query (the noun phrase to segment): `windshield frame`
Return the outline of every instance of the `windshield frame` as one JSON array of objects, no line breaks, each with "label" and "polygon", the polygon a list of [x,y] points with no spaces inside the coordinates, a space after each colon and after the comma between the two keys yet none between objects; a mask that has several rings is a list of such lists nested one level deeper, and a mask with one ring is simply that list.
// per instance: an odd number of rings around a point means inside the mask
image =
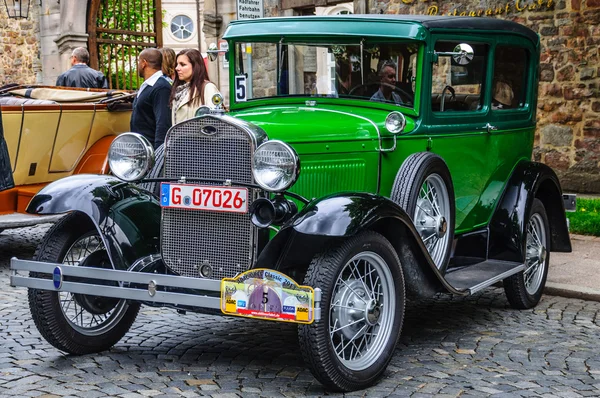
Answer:
[{"label": "windshield frame", "polygon": [[[229,58],[231,96],[230,105],[232,110],[255,106],[259,104],[284,103],[291,103],[309,100],[318,100],[320,104],[324,102],[342,103],[354,106],[398,109],[408,114],[418,114],[420,109],[421,83],[423,77],[426,42],[404,37],[395,38],[367,37],[340,37],[306,36],[296,37],[284,37],[262,36],[240,37],[229,40]],[[331,46],[355,46],[360,48],[362,54],[367,47],[388,46],[388,51],[396,46],[398,51],[402,45],[404,50],[411,48],[410,59],[405,59],[403,55],[399,57],[405,69],[410,64],[412,71],[411,85],[414,96],[412,104],[389,103],[373,101],[365,97],[331,96],[333,95],[299,93],[267,95],[255,98],[249,98],[241,101],[236,98],[237,85],[236,79],[242,70],[247,77],[248,72],[240,60],[244,55],[241,49],[241,44],[270,44],[277,46],[276,67],[277,82],[273,81],[279,91],[278,83],[282,74],[282,46],[301,46],[321,48],[326,45]],[[367,68],[363,68],[364,54],[357,58],[361,62],[360,75]],[[397,74],[399,78],[402,72],[406,78],[406,69],[400,70],[399,64]],[[412,60],[414,54],[417,60]],[[375,84],[371,80],[368,84]]]}]

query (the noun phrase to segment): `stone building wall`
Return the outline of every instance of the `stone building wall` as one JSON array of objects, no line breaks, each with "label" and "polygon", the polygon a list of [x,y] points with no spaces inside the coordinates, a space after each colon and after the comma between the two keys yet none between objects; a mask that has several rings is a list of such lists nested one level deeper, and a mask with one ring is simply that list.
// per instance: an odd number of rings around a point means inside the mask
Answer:
[{"label": "stone building wall", "polygon": [[33,1],[32,0],[28,19],[9,19],[4,4],[0,4],[0,86],[11,83],[30,84],[41,82],[41,65],[39,51],[39,25],[38,20],[35,16],[39,15],[39,2]]},{"label": "stone building wall", "polygon": [[512,20],[527,26],[539,33],[541,40],[541,56],[539,94],[537,118],[538,122],[534,153],[534,159],[546,163],[558,173],[565,191],[600,193],[600,22],[600,0],[497,0],[493,2],[488,0],[458,0],[451,2],[443,0],[370,0],[367,5],[369,13],[475,16],[486,16]]}]

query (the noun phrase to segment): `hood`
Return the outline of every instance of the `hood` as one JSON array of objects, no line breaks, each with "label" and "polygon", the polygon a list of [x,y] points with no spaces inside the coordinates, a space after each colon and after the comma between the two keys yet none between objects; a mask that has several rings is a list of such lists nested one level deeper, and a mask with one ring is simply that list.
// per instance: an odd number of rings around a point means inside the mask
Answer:
[{"label": "hood", "polygon": [[390,135],[384,127],[385,119],[389,112],[384,110],[331,105],[323,106],[285,105],[283,106],[269,106],[249,108],[230,113],[230,115],[256,125],[263,129],[270,139],[278,139],[290,144],[367,140],[377,140],[380,134],[383,138]]}]

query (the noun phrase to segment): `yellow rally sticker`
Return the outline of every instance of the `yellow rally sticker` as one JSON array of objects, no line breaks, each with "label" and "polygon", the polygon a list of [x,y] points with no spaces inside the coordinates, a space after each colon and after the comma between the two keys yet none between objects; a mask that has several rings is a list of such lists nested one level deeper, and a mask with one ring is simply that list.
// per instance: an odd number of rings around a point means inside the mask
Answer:
[{"label": "yellow rally sticker", "polygon": [[296,320],[305,322],[308,321],[309,317],[309,309],[310,308],[301,306],[296,308]]},{"label": "yellow rally sticker", "polygon": [[221,311],[225,314],[252,318],[309,324],[314,321],[314,290],[309,286],[301,286],[287,276],[279,272],[267,269],[254,269],[239,275],[235,278],[224,278],[221,283]]},{"label": "yellow rally sticker", "polygon": [[225,311],[228,312],[236,312],[237,307],[236,304],[236,300],[231,299],[227,299],[226,302],[225,307]]}]

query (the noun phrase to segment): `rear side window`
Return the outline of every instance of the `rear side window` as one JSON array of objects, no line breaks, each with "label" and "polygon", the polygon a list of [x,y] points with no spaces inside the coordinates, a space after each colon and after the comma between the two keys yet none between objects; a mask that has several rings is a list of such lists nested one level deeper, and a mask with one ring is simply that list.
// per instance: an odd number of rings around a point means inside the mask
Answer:
[{"label": "rear side window", "polygon": [[494,73],[492,89],[492,110],[515,109],[524,107],[526,103],[527,74],[528,54],[527,50],[518,47],[502,45],[498,45],[495,50]]},{"label": "rear side window", "polygon": [[466,43],[473,47],[474,55],[471,61],[465,65],[458,64],[452,56],[444,53],[450,53],[462,42],[454,41],[438,41],[435,46],[435,52],[440,54],[437,62],[432,65],[432,111],[437,112],[468,111],[475,111],[482,108],[483,94],[483,83],[485,79],[486,61],[488,50],[488,45],[479,43]]}]

